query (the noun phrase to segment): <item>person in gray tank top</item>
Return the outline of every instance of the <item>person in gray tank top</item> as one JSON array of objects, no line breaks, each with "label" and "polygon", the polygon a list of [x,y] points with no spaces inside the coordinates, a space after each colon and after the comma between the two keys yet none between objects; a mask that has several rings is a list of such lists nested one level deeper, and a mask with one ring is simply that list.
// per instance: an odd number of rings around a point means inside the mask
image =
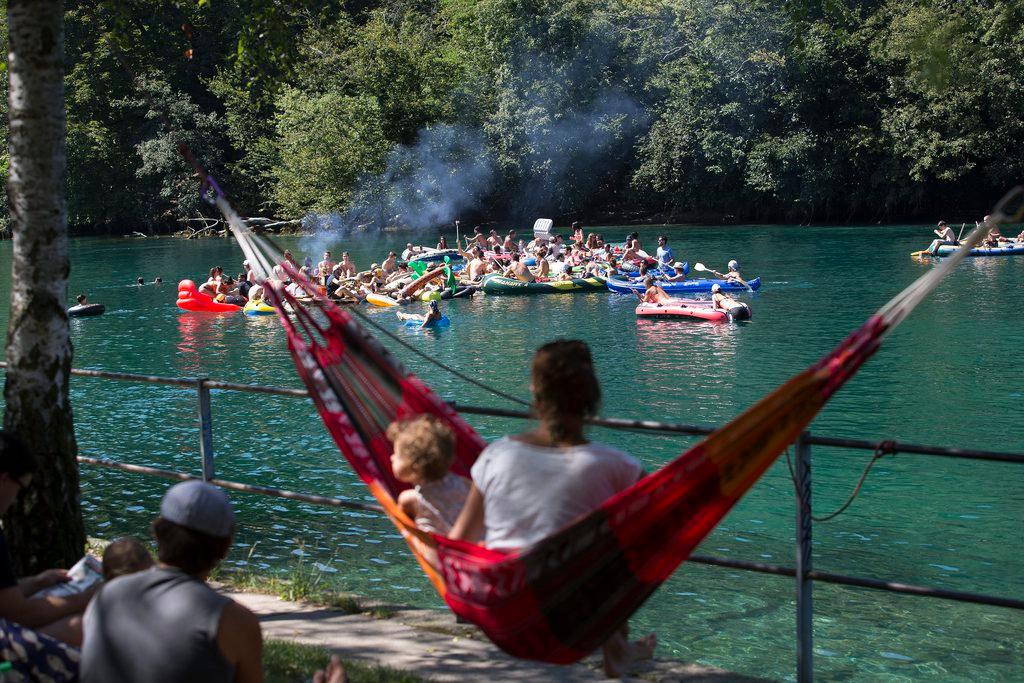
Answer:
[{"label": "person in gray tank top", "polygon": [[195,683],[262,682],[262,633],[256,616],[247,608],[211,589],[205,579],[229,551],[234,531],[234,515],[226,494],[218,488],[193,480],[170,487],[161,504],[160,513],[151,526],[158,545],[159,564],[154,568],[115,579],[103,586],[85,613],[81,673],[82,683],[168,683],[184,681]]}]

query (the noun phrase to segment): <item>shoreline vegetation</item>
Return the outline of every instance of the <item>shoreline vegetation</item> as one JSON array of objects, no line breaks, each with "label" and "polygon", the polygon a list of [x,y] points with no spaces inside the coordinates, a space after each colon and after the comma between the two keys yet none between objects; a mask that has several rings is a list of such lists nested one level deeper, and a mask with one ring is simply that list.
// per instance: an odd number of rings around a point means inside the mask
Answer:
[{"label": "shoreline vegetation", "polygon": [[[141,6],[75,5],[66,11],[67,206],[72,235],[198,232],[215,213],[200,199],[197,179],[178,154],[176,142],[185,141],[242,212],[300,222],[310,232],[396,227],[427,230],[452,223],[524,226],[544,216],[558,223],[864,224],[976,220],[1024,171],[1019,151],[1024,145],[1024,11],[1018,2],[970,0],[940,5],[904,0],[857,2],[703,2],[599,0],[570,4],[461,0],[263,3],[257,10],[237,0],[214,3],[166,3],[156,10]],[[135,76],[119,62],[114,45]]]},{"label": "shoreline vegetation", "polygon": [[[634,221],[623,218],[606,217],[598,222],[581,222],[585,231],[599,231],[608,227],[621,227],[641,231],[647,230],[654,231],[670,226],[715,227],[728,228],[761,225],[769,227],[863,227],[868,229],[920,224],[924,229],[935,221],[885,221],[868,225],[816,222],[798,224],[772,221],[742,221],[733,216],[719,216],[700,215],[677,219],[673,217],[650,217]],[[307,228],[301,219],[283,219],[254,217],[249,224],[257,234],[276,236],[310,237],[314,236],[335,237],[340,240],[355,238],[364,234],[392,233],[405,235],[415,233],[423,235],[425,242],[432,242],[437,234],[444,234],[450,238],[456,233],[453,225],[443,225],[416,229],[400,225],[387,226],[368,230],[330,233]],[[146,231],[140,230],[138,225],[122,228],[107,226],[92,226],[73,231],[72,237],[126,238],[131,239],[166,238],[192,240],[233,238],[227,225],[217,219],[195,218],[194,225],[183,229],[164,229],[151,225]],[[478,225],[486,231],[494,228],[500,232],[514,229],[524,234],[531,234],[533,221],[514,222],[505,220],[485,220],[468,226],[464,225],[460,228],[461,235],[472,235],[472,228]],[[973,216],[961,219],[957,217],[947,218],[950,224],[971,224],[979,218]],[[566,235],[571,231],[568,223],[555,227],[555,231]],[[0,228],[0,243],[11,238],[11,231]]]}]

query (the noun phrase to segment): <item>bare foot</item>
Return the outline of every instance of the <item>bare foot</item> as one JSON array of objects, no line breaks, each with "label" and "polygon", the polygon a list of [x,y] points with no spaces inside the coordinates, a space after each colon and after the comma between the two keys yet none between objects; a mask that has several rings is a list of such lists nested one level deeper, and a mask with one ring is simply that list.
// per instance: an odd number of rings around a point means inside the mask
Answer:
[{"label": "bare foot", "polygon": [[638,662],[652,657],[657,644],[657,636],[653,633],[635,641],[628,641],[627,631],[623,629],[618,632],[603,645],[603,663],[605,675],[611,678],[619,678],[628,672],[629,668]]},{"label": "bare foot", "polygon": [[334,654],[325,670],[321,670],[316,672],[313,678],[313,683],[347,683],[348,678],[341,661],[340,657]]}]

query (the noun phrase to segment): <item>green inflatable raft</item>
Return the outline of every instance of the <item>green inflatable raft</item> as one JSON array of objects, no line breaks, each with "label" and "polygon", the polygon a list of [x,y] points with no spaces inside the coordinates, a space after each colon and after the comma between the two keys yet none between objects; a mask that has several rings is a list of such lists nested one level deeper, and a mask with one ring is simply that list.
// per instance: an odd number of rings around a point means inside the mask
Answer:
[{"label": "green inflatable raft", "polygon": [[491,295],[528,295],[585,292],[606,291],[605,280],[599,277],[575,278],[571,280],[556,280],[537,282],[527,282],[492,274],[484,279],[482,288],[485,293]]}]

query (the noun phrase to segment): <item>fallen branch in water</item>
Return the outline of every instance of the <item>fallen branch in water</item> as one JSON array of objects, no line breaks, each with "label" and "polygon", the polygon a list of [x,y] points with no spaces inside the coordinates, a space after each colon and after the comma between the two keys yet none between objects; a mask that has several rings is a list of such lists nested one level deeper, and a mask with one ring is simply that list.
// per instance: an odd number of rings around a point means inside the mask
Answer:
[{"label": "fallen branch in water", "polygon": [[[216,235],[221,236],[227,236],[227,226],[223,219],[202,217],[195,217],[191,218],[179,218],[178,221],[185,224],[184,229],[175,233],[175,236],[191,239]],[[263,217],[252,217],[243,219],[244,223],[256,233],[273,232],[279,232],[285,228],[301,228],[301,221],[297,219],[285,220]],[[189,225],[199,223],[200,227]]]}]

